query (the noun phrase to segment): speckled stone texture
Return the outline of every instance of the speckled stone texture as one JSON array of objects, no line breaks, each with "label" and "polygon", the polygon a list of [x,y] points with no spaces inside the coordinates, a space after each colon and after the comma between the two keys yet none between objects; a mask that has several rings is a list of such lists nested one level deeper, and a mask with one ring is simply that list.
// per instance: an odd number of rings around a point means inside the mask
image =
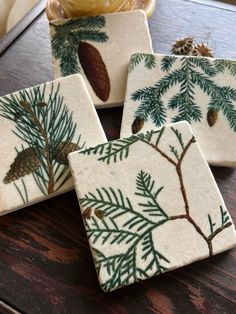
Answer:
[{"label": "speckled stone texture", "polygon": [[103,291],[110,291],[160,274],[208,257],[234,247],[236,243],[236,235],[233,223],[208,165],[203,155],[188,123],[180,122],[159,129],[110,142],[69,154],[69,160],[83,218],[98,276]]}]

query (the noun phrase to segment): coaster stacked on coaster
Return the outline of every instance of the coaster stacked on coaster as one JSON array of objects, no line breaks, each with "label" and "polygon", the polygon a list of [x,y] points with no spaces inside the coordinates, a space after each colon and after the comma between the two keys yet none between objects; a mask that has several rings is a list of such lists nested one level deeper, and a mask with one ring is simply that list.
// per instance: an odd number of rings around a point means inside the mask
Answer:
[{"label": "coaster stacked on coaster", "polygon": [[0,215],[7,213],[65,192],[73,188],[67,157],[69,152],[107,141],[81,75],[73,75],[65,78],[17,92],[0,98],[0,153],[1,157],[0,180],[0,198],[1,202]]},{"label": "coaster stacked on coaster", "polygon": [[148,27],[146,15],[143,11],[131,11],[129,12],[115,13],[92,17],[87,17],[64,20],[58,20],[50,23],[50,30],[55,79],[56,78],[79,72],[83,75],[89,92],[95,105],[99,108],[113,106],[123,103],[124,100],[129,60],[131,55],[137,51],[142,52],[152,53],[152,45]]},{"label": "coaster stacked on coaster", "polygon": [[209,167],[193,135],[189,126],[186,122],[180,122],[165,127],[82,150],[69,154],[69,160],[86,230],[100,283],[103,290],[108,291],[148,278],[224,251],[236,245],[236,234],[233,224]]},{"label": "coaster stacked on coaster", "polygon": [[131,59],[124,110],[121,132],[121,137],[158,127],[166,123],[174,122],[185,120],[190,123],[208,162],[213,165],[236,167],[236,61],[197,57],[189,57],[183,56],[179,57],[148,54],[134,54]]}]

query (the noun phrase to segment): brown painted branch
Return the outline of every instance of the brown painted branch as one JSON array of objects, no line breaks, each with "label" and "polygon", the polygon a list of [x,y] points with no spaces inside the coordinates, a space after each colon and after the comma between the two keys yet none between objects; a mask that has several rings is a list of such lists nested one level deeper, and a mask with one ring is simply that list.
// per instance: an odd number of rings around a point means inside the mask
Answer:
[{"label": "brown painted branch", "polygon": [[37,126],[45,141],[45,147],[44,151],[48,169],[48,175],[49,179],[48,184],[48,194],[52,194],[54,191],[54,176],[52,163],[50,159],[50,155],[49,142],[47,134],[41,124],[37,117],[29,105],[25,108],[31,116],[34,122]]},{"label": "brown painted branch", "polygon": [[151,143],[146,143],[152,147],[158,152],[166,159],[172,164],[176,167],[177,165],[177,163],[171,158],[161,150],[158,148],[159,147]]},{"label": "brown painted branch", "polygon": [[208,240],[212,241],[215,236],[222,231],[227,228],[231,226],[232,224],[232,222],[229,222],[225,224],[213,232],[208,238]]},{"label": "brown painted branch", "polygon": [[196,138],[192,137],[184,148],[179,160],[178,164],[182,165],[181,164],[190,146],[194,143],[195,143],[195,139]]}]

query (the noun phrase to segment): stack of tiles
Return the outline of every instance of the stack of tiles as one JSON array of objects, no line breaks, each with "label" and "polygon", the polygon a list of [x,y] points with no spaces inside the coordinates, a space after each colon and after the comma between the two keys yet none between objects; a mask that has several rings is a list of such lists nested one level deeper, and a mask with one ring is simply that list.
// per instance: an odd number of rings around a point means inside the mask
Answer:
[{"label": "stack of tiles", "polygon": [[131,59],[127,87],[121,132],[121,137],[162,126],[166,123],[175,122],[185,120],[190,123],[208,162],[212,165],[236,167],[236,61],[197,57],[192,57],[180,56],[182,57],[145,54],[134,54]]},{"label": "stack of tiles", "polygon": [[75,73],[81,73],[85,81],[93,102],[98,108],[116,106],[124,102],[129,60],[132,54],[138,51],[142,52],[153,53],[152,44],[149,32],[146,15],[143,11],[133,11],[127,12],[108,14],[100,16],[79,18],[64,20],[58,20],[50,23],[50,30],[52,51],[54,67],[54,74],[55,78]]},{"label": "stack of tiles", "polygon": [[236,234],[233,224],[209,167],[187,122],[180,122],[175,124],[151,131],[79,151],[69,154],[69,160],[85,226],[101,287],[107,292],[188,264],[203,259],[231,248],[236,245]]},{"label": "stack of tiles", "polygon": [[86,147],[107,141],[81,75],[73,75],[65,78],[17,92],[0,98],[0,153],[1,157],[0,180],[0,215],[10,212],[73,189],[73,184],[71,178],[67,157],[68,153]]}]

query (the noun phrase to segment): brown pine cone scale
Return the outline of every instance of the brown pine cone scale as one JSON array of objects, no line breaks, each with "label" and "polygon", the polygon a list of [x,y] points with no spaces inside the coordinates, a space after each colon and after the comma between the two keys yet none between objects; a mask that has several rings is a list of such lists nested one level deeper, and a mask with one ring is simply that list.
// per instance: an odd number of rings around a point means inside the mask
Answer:
[{"label": "brown pine cone scale", "polygon": [[32,148],[28,148],[18,153],[13,163],[11,164],[10,169],[6,175],[3,181],[6,185],[20,178],[30,174],[35,171],[40,167],[40,162],[33,149]]},{"label": "brown pine cone scale", "polygon": [[65,142],[61,142],[57,147],[56,151],[55,160],[59,163],[64,165],[68,165],[68,162],[67,157],[69,153],[79,150],[80,148],[77,144],[70,142],[69,143]]},{"label": "brown pine cone scale", "polygon": [[78,50],[78,54],[80,63],[83,70],[89,82],[98,98],[100,98],[104,103],[108,100],[110,93],[110,89],[111,89],[109,76],[107,71],[106,66],[99,52],[95,47],[88,43],[84,42],[80,42]]}]

